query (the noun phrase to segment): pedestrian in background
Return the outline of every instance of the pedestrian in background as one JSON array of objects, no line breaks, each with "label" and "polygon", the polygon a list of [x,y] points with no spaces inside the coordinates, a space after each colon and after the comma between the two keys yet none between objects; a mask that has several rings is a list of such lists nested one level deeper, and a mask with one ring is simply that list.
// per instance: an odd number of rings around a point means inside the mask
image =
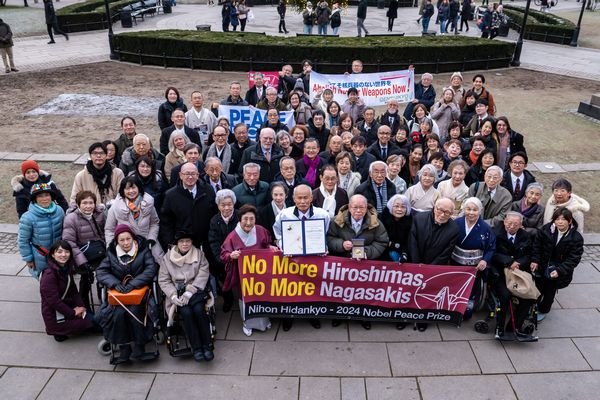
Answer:
[{"label": "pedestrian in background", "polygon": [[62,34],[66,40],[70,40],[68,34],[62,31],[58,25],[58,23],[55,11],[52,0],[44,0],[45,15],[45,19],[48,33],[50,38],[49,44],[54,44],[55,42],[53,34],[53,29],[55,34]]},{"label": "pedestrian in background", "polygon": [[367,0],[360,0],[358,5],[357,14],[357,25],[358,37],[361,37],[361,30],[364,30],[365,34],[366,35],[370,34],[364,25],[364,24],[367,14],[367,7],[368,5]]},{"label": "pedestrian in background", "polygon": [[277,11],[279,15],[280,19],[279,24],[279,33],[283,33],[287,34],[288,32],[286,28],[285,21],[286,7],[285,0],[280,0],[278,5],[277,7]]},{"label": "pedestrian in background", "polygon": [[389,4],[389,7],[387,12],[386,15],[388,18],[388,32],[392,32],[393,28],[394,20],[398,17],[397,12],[399,4],[398,0],[391,0]]},{"label": "pedestrian in background", "polygon": [[333,30],[333,35],[337,35],[339,30],[339,28],[341,25],[341,11],[342,11],[339,3],[334,3],[330,21],[331,21],[331,26]]},{"label": "pedestrian in background", "polygon": [[14,65],[13,52],[12,48],[14,45],[12,38],[12,32],[10,26],[0,19],[0,55],[4,64],[6,74],[7,73],[14,72],[18,72]]}]

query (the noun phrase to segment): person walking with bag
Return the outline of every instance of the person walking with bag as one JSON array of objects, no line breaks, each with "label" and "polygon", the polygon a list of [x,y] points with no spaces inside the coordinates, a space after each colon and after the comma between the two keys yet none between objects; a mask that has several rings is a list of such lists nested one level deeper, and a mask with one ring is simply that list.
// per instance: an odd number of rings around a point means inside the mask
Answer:
[{"label": "person walking with bag", "polygon": [[54,29],[54,33],[63,35],[68,42],[69,38],[68,34],[62,31],[58,25],[58,23],[55,11],[52,0],[44,0],[45,15],[45,19],[48,33],[50,38],[49,44],[54,44],[55,42],[53,34]]}]

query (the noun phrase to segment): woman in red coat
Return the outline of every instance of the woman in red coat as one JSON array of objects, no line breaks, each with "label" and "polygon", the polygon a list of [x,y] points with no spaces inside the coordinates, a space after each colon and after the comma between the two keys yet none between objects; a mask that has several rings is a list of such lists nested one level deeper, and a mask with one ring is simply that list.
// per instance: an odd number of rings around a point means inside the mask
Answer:
[{"label": "woman in red coat", "polygon": [[243,323],[243,331],[246,336],[251,336],[253,329],[264,331],[270,328],[271,324],[268,318],[256,318],[246,319],[244,313],[244,307],[238,275],[237,263],[240,256],[241,250],[268,249],[278,249],[271,245],[272,241],[269,231],[256,223],[257,210],[254,206],[246,204],[241,207],[238,212],[240,221],[232,232],[226,238],[221,248],[221,259],[224,264],[231,267],[227,269],[227,276],[225,280],[225,286],[230,286],[236,293],[240,294],[239,302],[240,312]]},{"label": "woman in red coat", "polygon": [[70,244],[62,239],[50,246],[48,258],[48,266],[41,275],[40,280],[41,310],[46,329],[47,335],[53,335],[56,341],[61,342],[67,339],[69,335],[78,334],[93,327],[93,316],[87,312],[82,299],[77,289],[73,275],[73,255]]}]

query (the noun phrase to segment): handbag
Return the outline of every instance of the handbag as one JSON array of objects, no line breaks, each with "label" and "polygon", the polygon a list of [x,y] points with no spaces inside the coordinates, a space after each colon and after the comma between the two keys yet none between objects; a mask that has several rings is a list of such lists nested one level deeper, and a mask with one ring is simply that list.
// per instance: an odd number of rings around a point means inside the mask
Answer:
[{"label": "handbag", "polygon": [[95,263],[105,258],[106,254],[106,246],[104,241],[100,240],[93,240],[88,242],[79,248],[84,255],[89,263]]},{"label": "handbag", "polygon": [[527,299],[536,300],[541,294],[537,288],[533,280],[532,275],[527,272],[517,269],[512,270],[508,268],[505,268],[506,285],[511,294],[523,299]]},{"label": "handbag", "polygon": [[[120,305],[137,305],[141,304],[144,297],[149,290],[149,286],[144,286],[138,289],[134,289],[127,293],[122,293],[115,289],[108,289],[108,303],[113,306]],[[134,278],[130,275],[126,275],[123,280],[123,284],[127,284],[127,282]]]}]

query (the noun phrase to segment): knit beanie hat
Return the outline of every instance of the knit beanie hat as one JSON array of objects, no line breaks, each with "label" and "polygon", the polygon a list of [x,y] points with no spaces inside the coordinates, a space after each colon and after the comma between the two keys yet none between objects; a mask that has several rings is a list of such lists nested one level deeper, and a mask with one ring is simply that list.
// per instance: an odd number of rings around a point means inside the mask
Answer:
[{"label": "knit beanie hat", "polygon": [[26,171],[30,169],[34,169],[35,171],[39,173],[40,169],[40,168],[37,162],[33,160],[25,160],[21,165],[21,171],[24,176],[26,172]]},{"label": "knit beanie hat", "polygon": [[461,81],[463,81],[463,78],[461,73],[459,72],[454,72],[451,76],[450,81],[456,77],[460,78]]},{"label": "knit beanie hat", "polygon": [[46,183],[37,183],[33,185],[32,184],[30,195],[30,201],[34,202],[37,196],[42,193],[50,193],[51,196],[54,201],[55,197],[55,193],[50,184]]},{"label": "knit beanie hat", "polygon": [[114,236],[115,240],[117,240],[120,234],[125,232],[129,232],[134,238],[135,236],[135,235],[130,226],[126,224],[118,224],[115,229],[114,232]]}]

